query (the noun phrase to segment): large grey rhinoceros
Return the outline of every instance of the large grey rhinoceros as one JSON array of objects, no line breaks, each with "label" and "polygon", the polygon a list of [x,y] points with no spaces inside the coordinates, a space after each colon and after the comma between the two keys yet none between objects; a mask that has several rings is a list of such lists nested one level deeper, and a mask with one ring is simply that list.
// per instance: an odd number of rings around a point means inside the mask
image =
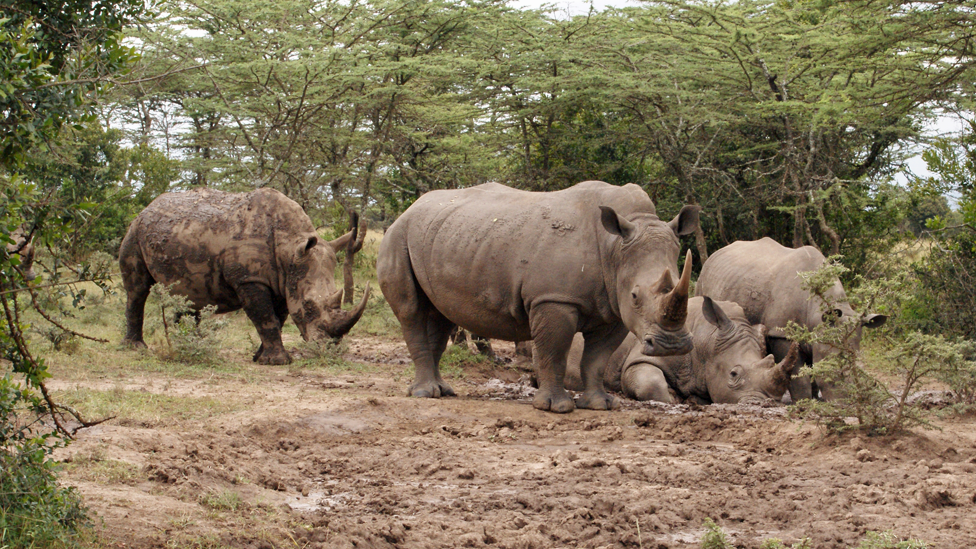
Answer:
[{"label": "large grey rhinoceros", "polygon": [[298,204],[277,191],[263,188],[247,193],[229,193],[207,189],[161,195],[142,211],[131,224],[120,248],[119,258],[122,276],[127,295],[125,343],[135,347],[145,347],[143,336],[144,307],[151,286],[156,283],[172,285],[172,293],[187,297],[197,310],[213,304],[221,314],[243,308],[259,333],[261,344],[253,359],[262,364],[287,364],[291,360],[281,341],[281,327],[290,313],[304,339],[338,338],[348,332],[361,316],[368,300],[369,287],[367,283],[361,302],[351,311],[340,310],[342,291],[335,288],[334,271],[337,261],[335,251],[343,248],[354,235],[352,231],[331,242],[321,242],[310,219]]},{"label": "large grey rhinoceros", "polygon": [[650,197],[633,183],[620,187],[597,181],[586,181],[568,189],[547,193],[522,191],[491,183],[461,190],[442,190],[424,194],[388,230],[380,246],[377,267],[380,287],[400,322],[417,374],[409,393],[414,396],[436,397],[455,394],[440,376],[439,361],[455,324],[485,337],[514,341],[534,340],[539,389],[533,403],[539,409],[568,413],[576,406],[563,384],[567,355],[575,332],[582,332],[586,342],[582,363],[582,375],[586,388],[578,403],[581,408],[612,409],[615,400],[605,392],[599,372],[630,329],[644,342],[644,352],[654,355],[682,354],[691,351],[691,339],[684,327],[690,280],[690,255],[676,284],[679,236],[692,233],[698,225],[698,206],[685,206],[671,222],[660,221]]},{"label": "large grey rhinoceros", "polygon": [[[754,241],[737,241],[713,253],[703,265],[696,287],[696,294],[735,302],[741,305],[749,321],[768,326],[767,345],[777,360],[783,360],[790,346],[783,331],[789,321],[813,330],[825,320],[821,301],[804,289],[798,273],[817,270],[825,261],[823,254],[809,245],[796,249],[788,248],[767,237]],[[796,374],[802,366],[816,363],[832,351],[822,344],[800,345],[800,358],[794,367],[789,390],[792,401],[821,396],[826,399],[836,398],[834,387]],[[828,292],[827,297],[836,307],[833,316],[840,321],[859,318],[849,304],[842,284],[838,279]],[[871,328],[881,326],[888,319],[885,315],[869,314],[857,328],[854,344],[859,344],[861,326]]]},{"label": "large grey rhinoceros", "polygon": [[[606,386],[636,400],[673,403],[669,385],[681,398],[694,400],[699,403],[759,403],[772,399],[779,400],[787,389],[791,372],[797,359],[798,345],[794,344],[789,354],[778,364],[772,354],[766,355],[765,326],[748,322],[740,306],[731,302],[718,302],[706,297],[689,298],[686,326],[692,335],[693,351],[687,355],[656,357],[643,355],[639,341],[630,334],[611,357],[603,378]],[[578,376],[582,340],[574,340],[568,364],[567,387],[580,391]]]}]

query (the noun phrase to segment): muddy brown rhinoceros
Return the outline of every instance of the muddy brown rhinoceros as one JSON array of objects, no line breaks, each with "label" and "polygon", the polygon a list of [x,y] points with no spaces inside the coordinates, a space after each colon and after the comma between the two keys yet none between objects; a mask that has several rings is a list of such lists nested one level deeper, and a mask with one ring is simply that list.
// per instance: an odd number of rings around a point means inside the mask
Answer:
[{"label": "muddy brown rhinoceros", "polygon": [[[817,270],[825,261],[823,254],[813,247],[807,246],[796,249],[788,248],[767,237],[756,241],[737,241],[713,253],[703,265],[696,287],[696,294],[735,302],[741,305],[750,322],[764,324],[768,328],[767,345],[777,360],[783,360],[790,347],[783,331],[789,321],[812,330],[825,321],[821,301],[804,289],[798,273]],[[790,396],[794,402],[802,398],[812,398],[822,395],[825,399],[835,398],[834,389],[828,384],[796,375],[802,366],[816,363],[829,353],[830,349],[820,344],[800,345],[800,358],[794,368],[790,385]],[[842,321],[859,318],[849,304],[842,284],[838,279],[826,294],[829,301],[835,304],[834,318]],[[886,315],[871,314],[866,316],[857,328],[854,345],[859,343],[861,326],[871,328],[881,326],[887,319]]]},{"label": "muddy brown rhinoceros", "polygon": [[331,242],[321,242],[311,221],[298,204],[273,189],[260,189],[247,193],[229,193],[207,189],[198,189],[188,192],[162,194],[140,213],[130,226],[120,248],[119,260],[127,298],[125,343],[137,347],[145,347],[143,336],[144,306],[151,286],[156,283],[170,285],[173,293],[187,297],[197,310],[213,304],[219,314],[243,308],[259,333],[261,344],[253,359],[262,364],[287,364],[291,360],[281,341],[281,327],[290,313],[304,340],[340,337],[349,331],[362,315],[370,292],[368,282],[359,306],[349,311],[340,309],[342,290],[335,290],[334,271],[337,261],[335,251],[343,248],[353,236],[353,231]]},{"label": "muddy brown rhinoceros", "polygon": [[689,234],[698,226],[698,206],[685,206],[671,222],[660,221],[650,198],[636,185],[615,186],[592,180],[564,190],[549,193],[521,191],[492,183],[461,190],[442,190],[424,194],[388,230],[380,246],[377,269],[381,289],[400,322],[417,374],[409,393],[417,397],[453,396],[454,392],[441,378],[438,365],[452,327],[457,325],[486,337],[511,341],[534,340],[539,388],[533,403],[536,408],[567,413],[577,406],[563,385],[567,354],[575,332],[582,332],[586,340],[581,369],[586,387],[578,405],[583,408],[608,409],[615,405],[597,374],[630,329],[644,342],[644,352],[655,355],[683,354],[691,350],[691,339],[684,327],[690,280],[690,256],[677,283],[678,236]]},{"label": "muddy brown rhinoceros", "polygon": [[[688,355],[656,357],[643,355],[639,340],[629,335],[609,360],[604,378],[605,385],[635,400],[673,402],[669,386],[682,398],[694,400],[699,403],[759,403],[772,399],[779,400],[788,388],[790,373],[797,359],[798,345],[794,344],[790,353],[778,364],[772,354],[766,355],[765,326],[748,323],[741,307],[735,303],[714,301],[707,297],[694,297],[689,300],[686,326],[692,336],[693,350]],[[576,347],[583,342],[575,340],[570,355],[567,378],[574,381],[569,388],[578,390],[578,363],[580,351]]]},{"label": "muddy brown rhinoceros", "polygon": [[36,279],[36,274],[33,269],[34,254],[33,237],[33,232],[26,225],[22,225],[9,234],[12,241],[6,244],[6,250],[8,254],[15,254],[19,256],[19,267],[25,279],[29,281]]}]

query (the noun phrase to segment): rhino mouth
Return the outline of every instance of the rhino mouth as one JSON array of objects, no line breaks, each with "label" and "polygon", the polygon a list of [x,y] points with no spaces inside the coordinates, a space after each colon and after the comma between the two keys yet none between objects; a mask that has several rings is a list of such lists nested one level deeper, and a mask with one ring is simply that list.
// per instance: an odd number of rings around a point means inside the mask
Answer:
[{"label": "rhino mouth", "polygon": [[668,331],[658,328],[653,330],[643,337],[644,343],[642,354],[649,356],[668,356],[688,354],[693,348],[693,344],[691,335],[687,330],[683,329],[676,331]]}]

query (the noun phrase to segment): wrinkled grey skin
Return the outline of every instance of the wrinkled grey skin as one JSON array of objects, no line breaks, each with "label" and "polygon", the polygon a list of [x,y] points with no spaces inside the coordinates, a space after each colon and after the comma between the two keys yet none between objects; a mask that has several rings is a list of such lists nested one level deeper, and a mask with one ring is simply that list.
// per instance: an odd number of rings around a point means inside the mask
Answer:
[{"label": "wrinkled grey skin", "polygon": [[337,291],[334,280],[337,250],[342,249],[353,236],[351,232],[331,242],[320,242],[311,221],[298,204],[273,189],[261,189],[248,193],[228,193],[207,189],[198,189],[183,193],[166,193],[154,200],[131,224],[120,248],[119,261],[127,295],[125,344],[144,348],[143,319],[145,302],[153,283],[172,285],[171,292],[188,298],[197,310],[213,304],[221,314],[243,308],[259,333],[261,344],[253,359],[260,364],[287,364],[291,360],[281,341],[281,327],[290,313],[304,340],[340,337],[349,331],[363,313],[369,294],[368,283],[360,304],[350,312],[341,310],[342,289]]},{"label": "wrinkled grey skin", "polygon": [[[785,247],[768,237],[755,241],[737,241],[713,253],[703,265],[696,287],[696,294],[735,302],[741,305],[749,322],[765,324],[768,328],[767,345],[778,361],[783,359],[791,346],[783,331],[790,320],[813,331],[824,319],[821,301],[802,288],[802,281],[797,273],[817,270],[826,260],[821,252],[810,246],[794,249]],[[834,387],[829,384],[812,380],[808,376],[796,377],[801,366],[815,364],[830,353],[830,349],[820,344],[810,345],[800,345],[800,358],[793,369],[789,395],[794,402],[804,398],[822,397],[829,400],[838,396]],[[836,304],[835,316],[841,321],[857,321],[858,317],[850,306],[841,282],[837,280],[827,294],[828,300]],[[857,328],[854,345],[858,346],[861,335],[861,327],[874,328],[882,325],[888,318],[884,315],[872,314],[866,316]]]},{"label": "wrinkled grey skin", "polygon": [[455,394],[440,376],[438,364],[454,324],[486,337],[511,341],[535,340],[535,361],[540,387],[533,404],[539,409],[567,413],[577,406],[563,384],[567,355],[575,332],[582,332],[586,341],[582,362],[584,392],[577,403],[581,408],[608,409],[616,402],[605,390],[598,374],[629,330],[641,338],[649,355],[689,353],[692,340],[684,327],[691,270],[687,267],[676,285],[679,236],[693,232],[698,224],[698,206],[686,206],[671,222],[661,222],[648,195],[634,184],[618,187],[591,180],[562,191],[543,193],[514,190],[494,182],[462,190],[445,190],[426,193],[389,228],[380,247],[377,269],[381,289],[399,320],[415,366],[416,378],[409,391],[412,396],[437,397]]},{"label": "wrinkled grey skin", "polygon": [[[798,345],[778,364],[766,351],[764,326],[749,324],[741,308],[733,302],[716,302],[706,297],[689,298],[686,326],[693,338],[693,351],[687,355],[663,357],[651,357],[642,354],[638,340],[629,336],[611,357],[604,375],[604,384],[636,400],[652,400],[669,403],[673,402],[669,386],[683,399],[691,399],[699,403],[739,403],[758,404],[772,399],[778,401],[788,387],[790,373],[797,359]],[[570,372],[579,370],[575,339],[567,371],[567,379],[574,379]],[[567,382],[569,389],[575,387]]]},{"label": "wrinkled grey skin", "polygon": [[18,254],[20,257],[20,268],[26,280],[30,281],[36,279],[36,274],[32,267],[34,259],[33,235],[27,227],[23,225],[12,232],[10,236],[14,242],[6,245],[7,254]]}]

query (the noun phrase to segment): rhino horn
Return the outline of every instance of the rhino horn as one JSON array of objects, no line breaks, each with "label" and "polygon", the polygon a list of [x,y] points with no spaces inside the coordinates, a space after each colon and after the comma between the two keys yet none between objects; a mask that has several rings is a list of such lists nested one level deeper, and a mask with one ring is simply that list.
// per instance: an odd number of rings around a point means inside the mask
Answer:
[{"label": "rhino horn", "polygon": [[800,343],[793,341],[787,354],[781,362],[777,364],[777,368],[788,376],[790,375],[799,357],[799,344]]},{"label": "rhino horn", "polygon": [[664,322],[673,325],[682,326],[686,320],[687,314],[687,307],[690,284],[692,257],[690,249],[687,253],[682,274],[676,286],[665,296],[662,309]]},{"label": "rhino horn", "polygon": [[[370,283],[367,281],[361,301],[355,308],[348,311],[339,311],[338,320],[330,326],[329,333],[334,338],[339,338],[348,333],[361,317],[366,307],[370,292]],[[340,289],[340,298],[342,293]]]},{"label": "rhino horn", "polygon": [[340,289],[330,297],[327,302],[327,306],[330,310],[333,309],[337,309],[341,308],[342,299],[343,295],[343,289]]}]

